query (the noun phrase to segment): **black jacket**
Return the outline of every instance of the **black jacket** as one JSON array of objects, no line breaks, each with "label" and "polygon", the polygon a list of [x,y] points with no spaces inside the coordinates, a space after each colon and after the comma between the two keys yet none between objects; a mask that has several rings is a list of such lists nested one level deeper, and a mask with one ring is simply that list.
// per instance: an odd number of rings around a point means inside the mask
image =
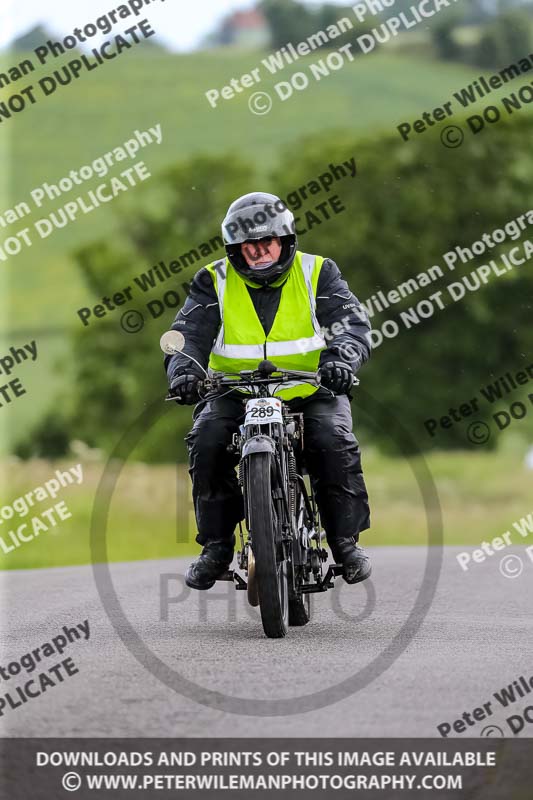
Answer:
[{"label": "black jacket", "polygon": [[[321,353],[320,364],[330,360],[349,360],[355,374],[370,355],[370,345],[369,336],[370,326],[367,313],[352,293],[334,261],[327,259],[323,263],[318,282],[316,314],[327,344],[326,349]],[[220,316],[217,294],[210,274],[204,267],[194,276],[187,299],[175,318],[172,328],[182,332],[186,341],[186,351],[206,368],[212,347],[220,326]],[[280,301],[283,285],[278,287],[248,288],[253,304],[267,336],[272,326]],[[169,381],[181,373],[202,374],[197,366],[182,353],[164,358]]]}]

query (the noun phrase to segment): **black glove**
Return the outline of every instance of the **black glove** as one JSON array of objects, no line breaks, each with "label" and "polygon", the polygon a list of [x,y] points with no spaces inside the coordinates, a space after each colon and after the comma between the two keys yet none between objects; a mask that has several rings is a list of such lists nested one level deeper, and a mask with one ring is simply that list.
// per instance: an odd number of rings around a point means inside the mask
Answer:
[{"label": "black glove", "polygon": [[319,368],[320,384],[338,395],[347,393],[353,385],[354,379],[351,368],[344,362],[340,361],[331,361],[323,363]]},{"label": "black glove", "polygon": [[173,376],[170,386],[169,391],[170,396],[174,397],[179,404],[186,405],[196,404],[201,398],[199,393],[201,381],[200,377],[193,373],[186,373]]}]

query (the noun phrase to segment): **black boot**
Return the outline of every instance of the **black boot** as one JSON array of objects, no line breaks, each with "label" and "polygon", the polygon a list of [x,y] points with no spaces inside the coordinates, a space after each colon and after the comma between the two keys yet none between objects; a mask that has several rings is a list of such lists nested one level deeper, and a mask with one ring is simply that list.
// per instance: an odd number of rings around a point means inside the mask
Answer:
[{"label": "black boot", "polygon": [[343,578],[349,584],[354,584],[362,581],[371,576],[371,563],[363,548],[358,545],[353,537],[349,537],[342,539],[337,539],[329,544],[335,563],[343,565]]},{"label": "black boot", "polygon": [[186,585],[197,590],[206,590],[212,587],[216,581],[223,573],[227,571],[232,562],[235,543],[235,535],[228,539],[219,539],[209,540],[204,546],[201,554],[198,559],[191,564],[187,570],[185,577]]}]

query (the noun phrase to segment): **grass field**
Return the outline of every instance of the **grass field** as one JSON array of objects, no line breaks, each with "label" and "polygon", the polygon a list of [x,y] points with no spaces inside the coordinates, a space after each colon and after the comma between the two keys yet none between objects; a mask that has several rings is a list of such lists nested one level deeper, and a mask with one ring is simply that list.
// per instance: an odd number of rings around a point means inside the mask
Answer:
[{"label": "grass field", "polygon": [[[436,453],[426,459],[438,492],[444,525],[444,543],[451,545],[476,545],[510,529],[513,522],[531,513],[531,473],[525,470],[516,454],[483,454],[464,452],[460,453]],[[109,561],[167,558],[198,552],[194,537],[196,533],[190,500],[189,480],[185,467],[149,467],[138,463],[124,466],[111,504],[107,535]],[[370,547],[384,545],[424,545],[428,540],[428,527],[420,490],[409,464],[402,460],[386,458],[368,449],[364,455],[364,467],[371,500],[372,530],[361,541]],[[84,464],[83,485],[66,487],[55,501],[64,500],[73,517],[0,558],[0,568],[6,570],[91,563],[89,532],[95,492],[103,471],[101,463]],[[11,503],[17,497],[50,479],[57,468],[67,469],[77,461],[58,464],[36,461],[26,463],[3,463],[3,484],[10,487],[2,496],[2,504]],[[0,524],[0,534],[5,540],[13,525],[5,521]],[[36,509],[37,513],[49,507],[53,502],[43,501]]]},{"label": "grass field", "polygon": [[[259,87],[277,97],[273,113],[259,118],[247,109],[249,91],[212,109],[203,95],[208,88],[220,87],[234,76],[242,75],[260,62],[260,55],[221,50],[187,55],[158,54],[124,58],[103,69],[84,75],[77,85],[67,85],[1,126],[0,137],[8,137],[10,158],[10,204],[26,198],[31,190],[45,181],[51,183],[123,142],[136,129],[146,129],[159,122],[164,132],[162,145],[148,147],[141,154],[152,173],[194,154],[228,153],[228,157],[248,156],[263,175],[275,164],[281,149],[299,138],[333,128],[352,130],[355,138],[365,133],[394,132],[395,125],[431,106],[470,79],[474,72],[461,66],[388,55],[363,57],[282,104],[273,91],[273,84],[290,76],[291,69],[265,79]],[[9,324],[12,329],[50,325],[72,324],[73,312],[87,296],[69,254],[79,245],[113,232],[115,223],[111,206],[102,207],[12,258],[9,268],[13,309]],[[300,70],[317,56],[298,61]],[[24,224],[42,216],[37,210]],[[27,302],[33,295],[37,302]]]},{"label": "grass field", "polygon": [[[135,130],[162,124],[163,144],[149,147],[140,154],[152,173],[197,154],[223,154],[250,159],[259,177],[275,167],[281,148],[313,133],[334,129],[352,130],[354,137],[394,132],[395,126],[446,99],[450,93],[471,80],[475,72],[465,67],[388,52],[362,57],[282,103],[273,90],[274,84],[319,59],[315,53],[274,76],[268,75],[258,87],[276,98],[273,113],[259,117],[250,112],[247,102],[252,89],[212,110],[203,94],[209,89],[218,88],[259,65],[264,54],[227,49],[182,55],[133,51],[67,85],[0,125],[0,152],[4,152],[7,180],[7,196],[3,202],[11,206],[27,198],[30,191],[44,182],[53,183],[127,140]],[[54,232],[1,265],[1,296],[9,299],[9,308],[0,318],[0,352],[4,352],[12,345],[39,336],[40,350],[38,362],[22,371],[29,395],[8,409],[9,423],[3,432],[0,452],[4,452],[46,410],[52,398],[66,386],[70,350],[69,331],[80,326],[75,310],[98,301],[84,285],[71,253],[81,245],[116,233],[118,223],[111,203]],[[43,215],[36,211],[12,227],[26,227]],[[59,62],[31,75],[33,83],[59,66]],[[72,197],[68,195],[42,209],[48,213]],[[4,55],[0,69],[13,65]],[[132,264],[132,272],[152,266]]]}]

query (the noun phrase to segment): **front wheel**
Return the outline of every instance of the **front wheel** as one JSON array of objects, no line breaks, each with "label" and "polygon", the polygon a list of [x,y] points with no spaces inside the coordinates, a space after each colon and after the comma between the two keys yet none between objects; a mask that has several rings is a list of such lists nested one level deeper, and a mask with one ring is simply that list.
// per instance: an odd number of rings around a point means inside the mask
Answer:
[{"label": "front wheel", "polygon": [[280,521],[275,508],[272,496],[272,482],[273,462],[271,453],[259,452],[250,455],[247,465],[247,486],[248,522],[255,562],[255,571],[260,610],[264,633],[270,638],[281,638],[286,635],[289,622],[288,563],[283,557],[280,539]]}]

